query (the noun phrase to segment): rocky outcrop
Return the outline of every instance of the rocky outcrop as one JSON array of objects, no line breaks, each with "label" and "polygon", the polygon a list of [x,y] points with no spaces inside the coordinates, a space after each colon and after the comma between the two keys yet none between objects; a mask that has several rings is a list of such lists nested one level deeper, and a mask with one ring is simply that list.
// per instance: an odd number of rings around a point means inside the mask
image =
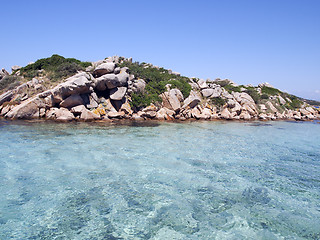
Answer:
[{"label": "rocky outcrop", "polygon": [[179,89],[172,89],[168,91],[163,93],[160,95],[162,99],[162,106],[177,112],[178,111],[179,111],[181,107],[181,103],[183,100],[183,96]]},{"label": "rocky outcrop", "polygon": [[6,76],[10,75],[9,74],[3,67],[0,72],[0,80]]},{"label": "rocky outcrop", "polygon": [[[28,81],[22,81],[21,85],[0,95],[0,112],[2,116],[13,119],[21,119],[44,118],[59,121],[92,121],[96,120],[115,121],[119,119],[125,119],[142,120],[146,119],[169,120],[185,120],[189,119],[206,120],[222,119],[231,120],[243,120],[247,121],[256,119],[265,120],[290,119],[301,120],[312,120],[320,118],[319,111],[305,103],[298,108],[294,108],[293,102],[298,100],[287,94],[276,91],[276,95],[269,94],[262,99],[263,91],[272,86],[265,83],[257,87],[249,86],[240,86],[227,79],[206,80],[194,78],[189,79],[191,88],[189,96],[185,98],[180,90],[171,86],[178,86],[167,81],[177,81],[180,75],[170,70],[166,71],[151,64],[142,64],[143,69],[152,68],[162,72],[158,74],[172,74],[172,79],[166,80],[165,91],[159,95],[152,98],[153,103],[143,108],[133,104],[137,99],[149,94],[150,88],[150,79],[145,80],[133,75],[127,67],[121,67],[122,62],[131,60],[118,57],[110,57],[103,60],[95,62],[83,72],[78,73],[68,78],[62,83],[46,91],[45,77],[38,77]],[[9,74],[3,70],[0,73],[0,78]],[[160,102],[154,101],[158,97],[162,98]],[[187,88],[182,88],[184,95]]]},{"label": "rocky outcrop", "polygon": [[13,97],[13,93],[12,91],[8,91],[6,92],[1,95],[0,96],[0,105],[1,105],[5,102],[9,102],[12,98]]}]

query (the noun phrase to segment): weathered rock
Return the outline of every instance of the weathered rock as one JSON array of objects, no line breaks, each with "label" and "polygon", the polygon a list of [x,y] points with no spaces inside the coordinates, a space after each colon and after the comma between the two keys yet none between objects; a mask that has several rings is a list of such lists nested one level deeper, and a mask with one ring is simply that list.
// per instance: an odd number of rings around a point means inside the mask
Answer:
[{"label": "weathered rock", "polygon": [[286,104],[286,100],[282,97],[279,95],[278,98],[281,105],[285,105]]},{"label": "weathered rock", "polygon": [[157,113],[156,111],[149,111],[145,112],[142,112],[144,113],[140,116],[148,118],[152,118],[156,117]]},{"label": "weathered rock", "polygon": [[264,112],[265,110],[266,112],[267,108],[264,104],[259,104],[259,106],[260,110]]},{"label": "weathered rock", "polygon": [[86,109],[84,105],[80,105],[76,106],[72,108],[71,109],[70,111],[75,114],[81,114],[84,109]]},{"label": "weathered rock", "polygon": [[279,112],[278,111],[269,100],[268,102],[267,100],[266,104],[270,109],[273,113]]},{"label": "weathered rock", "polygon": [[133,114],[131,119],[136,121],[140,121],[145,119],[139,115],[140,114],[135,113]]},{"label": "weathered rock", "polygon": [[8,102],[12,99],[13,95],[13,92],[10,90],[6,92],[1,95],[0,96],[0,104],[1,106],[4,102]]},{"label": "weathered rock", "polygon": [[107,89],[111,89],[120,86],[120,83],[116,75],[114,74],[106,74],[102,76],[98,78],[97,77],[94,81],[95,87],[98,91],[105,91]]},{"label": "weathered rock", "polygon": [[96,109],[92,110],[93,113],[97,115],[103,116],[107,114],[106,113],[105,109],[101,103]]},{"label": "weathered rock", "polygon": [[171,89],[170,91],[162,93],[160,96],[162,99],[162,106],[175,111],[179,111],[181,106],[181,105],[180,101],[183,101],[183,96],[179,89]]},{"label": "weathered rock", "polygon": [[266,120],[267,119],[267,115],[264,113],[260,113],[259,115],[259,119],[264,120]]},{"label": "weathered rock", "polygon": [[125,114],[125,113],[121,111],[119,112],[109,112],[107,116],[110,118],[123,118]]},{"label": "weathered rock", "polygon": [[210,119],[212,115],[213,114],[211,109],[208,108],[204,108],[201,112],[201,119]]},{"label": "weathered rock", "polygon": [[74,119],[75,118],[74,116],[68,109],[64,108],[51,108],[47,113],[46,111],[46,116],[45,114],[46,119],[52,120],[63,121],[70,121]]},{"label": "weathered rock", "polygon": [[299,110],[302,116],[306,116],[311,113],[309,112],[305,109],[302,108],[300,109]]},{"label": "weathered rock", "polygon": [[203,79],[199,79],[197,83],[200,89],[204,89],[209,87],[208,86],[205,80]]},{"label": "weathered rock", "polygon": [[0,72],[0,80],[6,76],[10,75],[9,74],[3,67]]},{"label": "weathered rock", "polygon": [[240,119],[249,120],[251,119],[251,117],[249,113],[245,111],[243,111],[242,113],[241,111],[240,118]]},{"label": "weathered rock", "polygon": [[134,92],[139,93],[144,92],[144,91],[146,84],[144,80],[142,79],[138,79],[134,81],[133,84],[133,90]]},{"label": "weathered rock", "polygon": [[21,69],[21,67],[16,65],[15,65],[11,67],[12,72],[17,71],[20,69]]},{"label": "weathered rock", "polygon": [[121,70],[121,68],[120,67],[116,67],[114,70],[114,74],[119,74]]},{"label": "weathered rock", "polygon": [[111,62],[106,62],[108,63],[103,63],[97,66],[93,73],[93,76],[97,78],[97,77],[101,77],[101,76],[106,74],[111,73],[114,71],[115,67],[115,63]]},{"label": "weathered rock", "polygon": [[221,95],[222,98],[229,99],[234,99],[234,96],[227,91],[226,90],[222,90]]},{"label": "weathered rock", "polygon": [[127,89],[126,87],[117,87],[110,90],[110,99],[115,100],[122,100],[124,97],[126,93]]},{"label": "weathered rock", "polygon": [[192,108],[196,106],[201,100],[201,98],[196,91],[191,90],[189,96],[184,101],[184,103],[182,107],[184,109],[188,107]]},{"label": "weathered rock", "polygon": [[74,119],[74,115],[67,109],[65,108],[60,108],[55,111],[56,120],[61,121],[70,121]]},{"label": "weathered rock", "polygon": [[220,86],[218,85],[217,87],[213,88],[213,92],[210,97],[211,98],[213,98],[220,97],[223,91],[222,90]]},{"label": "weathered rock", "polygon": [[236,100],[242,105],[247,104],[255,104],[255,103],[251,96],[248,94],[244,92],[238,93],[240,92],[233,92],[233,95]]},{"label": "weathered rock", "polygon": [[141,111],[144,112],[153,111],[157,111],[158,109],[154,104],[150,104],[150,105],[146,107]]},{"label": "weathered rock", "polygon": [[19,105],[10,110],[5,116],[5,117],[15,119],[32,119],[34,115],[38,112],[39,112],[39,108],[43,108],[46,107],[45,101],[37,96],[23,102]]},{"label": "weathered rock", "polygon": [[93,113],[95,112],[89,111],[89,110],[85,108],[84,110],[83,108],[80,116],[80,120],[87,121],[91,121],[95,120],[100,119],[100,115]]},{"label": "weathered rock", "polygon": [[14,106],[8,105],[3,107],[2,107],[0,115],[3,116],[7,114]]},{"label": "weathered rock", "polygon": [[156,114],[156,119],[161,120],[173,120],[174,118],[175,111],[169,109],[165,107],[161,108]]},{"label": "weathered rock", "polygon": [[129,74],[124,72],[116,75],[114,74],[106,74],[96,79],[95,80],[95,88],[99,91],[103,91],[107,89],[112,89],[118,87],[127,86],[128,78],[129,78]]},{"label": "weathered rock", "polygon": [[201,92],[204,98],[205,97],[206,98],[211,96],[214,92],[214,89],[206,88],[208,89],[202,89]]},{"label": "weathered rock", "polygon": [[127,86],[127,85],[129,78],[129,74],[125,71],[121,71],[120,73],[116,75],[120,84],[120,86]]},{"label": "weathered rock", "polygon": [[128,101],[124,102],[126,103],[123,103],[120,109],[120,111],[122,111],[129,115],[132,115],[133,113],[133,112],[130,105]]},{"label": "weathered rock", "polygon": [[306,107],[306,110],[311,113],[315,115],[316,113],[317,115],[317,111],[311,107]]},{"label": "weathered rock", "polygon": [[192,109],[191,112],[191,116],[196,119],[200,119],[201,118],[201,114],[200,110],[196,107]]},{"label": "weathered rock", "polygon": [[83,105],[83,100],[79,94],[74,94],[76,95],[72,95],[68,97],[60,103],[60,107],[69,108],[71,108],[78,105]]},{"label": "weathered rock", "polygon": [[231,119],[231,114],[227,108],[225,108],[225,110],[224,108],[220,114],[220,117],[223,119]]},{"label": "weathered rock", "polygon": [[92,82],[89,74],[83,72],[75,75],[67,79],[64,83],[60,84],[53,89],[52,90],[53,96],[57,104],[58,103],[59,103],[64,99],[71,95],[78,94],[90,93],[91,92],[91,88],[90,87]]}]

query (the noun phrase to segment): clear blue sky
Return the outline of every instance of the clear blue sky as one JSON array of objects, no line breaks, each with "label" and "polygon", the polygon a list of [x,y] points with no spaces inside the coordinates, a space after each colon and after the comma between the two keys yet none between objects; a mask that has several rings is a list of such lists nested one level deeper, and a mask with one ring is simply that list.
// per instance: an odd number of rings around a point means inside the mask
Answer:
[{"label": "clear blue sky", "polygon": [[320,100],[320,0],[233,0],[161,1],[141,1],[137,0],[107,1],[58,0],[52,1],[15,1],[3,0],[1,4],[0,66],[9,69],[13,65],[23,66],[31,61],[50,56],[55,53],[68,57],[74,57],[81,60],[94,61],[113,55],[131,57],[135,60],[148,62],[174,70],[190,77],[194,76],[202,78],[228,78],[239,84],[257,84],[261,82],[268,82],[280,89],[305,97]]}]

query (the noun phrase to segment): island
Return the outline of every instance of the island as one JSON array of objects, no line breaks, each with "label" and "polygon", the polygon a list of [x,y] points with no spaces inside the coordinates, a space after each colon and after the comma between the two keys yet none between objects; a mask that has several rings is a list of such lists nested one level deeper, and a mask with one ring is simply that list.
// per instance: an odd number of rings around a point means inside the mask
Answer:
[{"label": "island", "polygon": [[137,121],[150,120],[184,121],[189,120],[265,120],[291,120],[300,121],[320,119],[320,110],[315,106],[320,104],[315,101],[309,101],[279,90],[267,83],[262,83],[257,86],[247,85],[239,85],[228,79],[203,79],[186,77],[177,72],[147,63],[132,62],[132,58],[114,56],[95,62],[83,62],[73,58],[65,58],[55,54],[48,58],[40,59],[23,67],[13,66],[11,75],[3,68],[0,73],[0,116],[7,119],[40,119],[66,122],[73,121],[113,121],[121,119],[128,119]]}]

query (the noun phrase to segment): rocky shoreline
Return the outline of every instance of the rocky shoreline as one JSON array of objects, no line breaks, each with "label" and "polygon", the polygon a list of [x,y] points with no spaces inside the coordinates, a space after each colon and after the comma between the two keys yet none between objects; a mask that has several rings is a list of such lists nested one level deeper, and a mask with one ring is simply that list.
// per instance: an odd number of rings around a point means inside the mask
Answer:
[{"label": "rocky shoreline", "polygon": [[[163,92],[157,96],[161,101],[151,103],[146,106],[135,106],[133,98],[144,94],[149,91],[150,80],[134,75],[128,67],[120,67],[125,63],[132,64],[132,59],[126,59],[115,56],[93,63],[83,71],[79,72],[54,86],[47,86],[50,79],[45,75],[33,78],[0,95],[0,115],[6,119],[40,119],[66,122],[71,121],[116,121],[120,119],[140,121],[149,120],[174,121],[182,122],[188,120],[236,120],[243,121],[260,120],[264,121],[273,120],[289,120],[300,121],[320,119],[320,110],[302,101],[298,104],[295,96],[284,93],[265,83],[256,87],[250,86],[240,86],[227,79],[206,80],[194,78],[189,78],[187,83],[191,86],[188,96],[185,97],[181,90],[173,84],[167,83]],[[175,84],[180,74],[169,70],[165,70],[151,64],[140,64],[141,69],[151,69],[170,76]],[[0,80],[13,76],[19,76],[19,67],[16,67],[11,75],[2,68]],[[25,80],[24,76],[19,78]]]}]

